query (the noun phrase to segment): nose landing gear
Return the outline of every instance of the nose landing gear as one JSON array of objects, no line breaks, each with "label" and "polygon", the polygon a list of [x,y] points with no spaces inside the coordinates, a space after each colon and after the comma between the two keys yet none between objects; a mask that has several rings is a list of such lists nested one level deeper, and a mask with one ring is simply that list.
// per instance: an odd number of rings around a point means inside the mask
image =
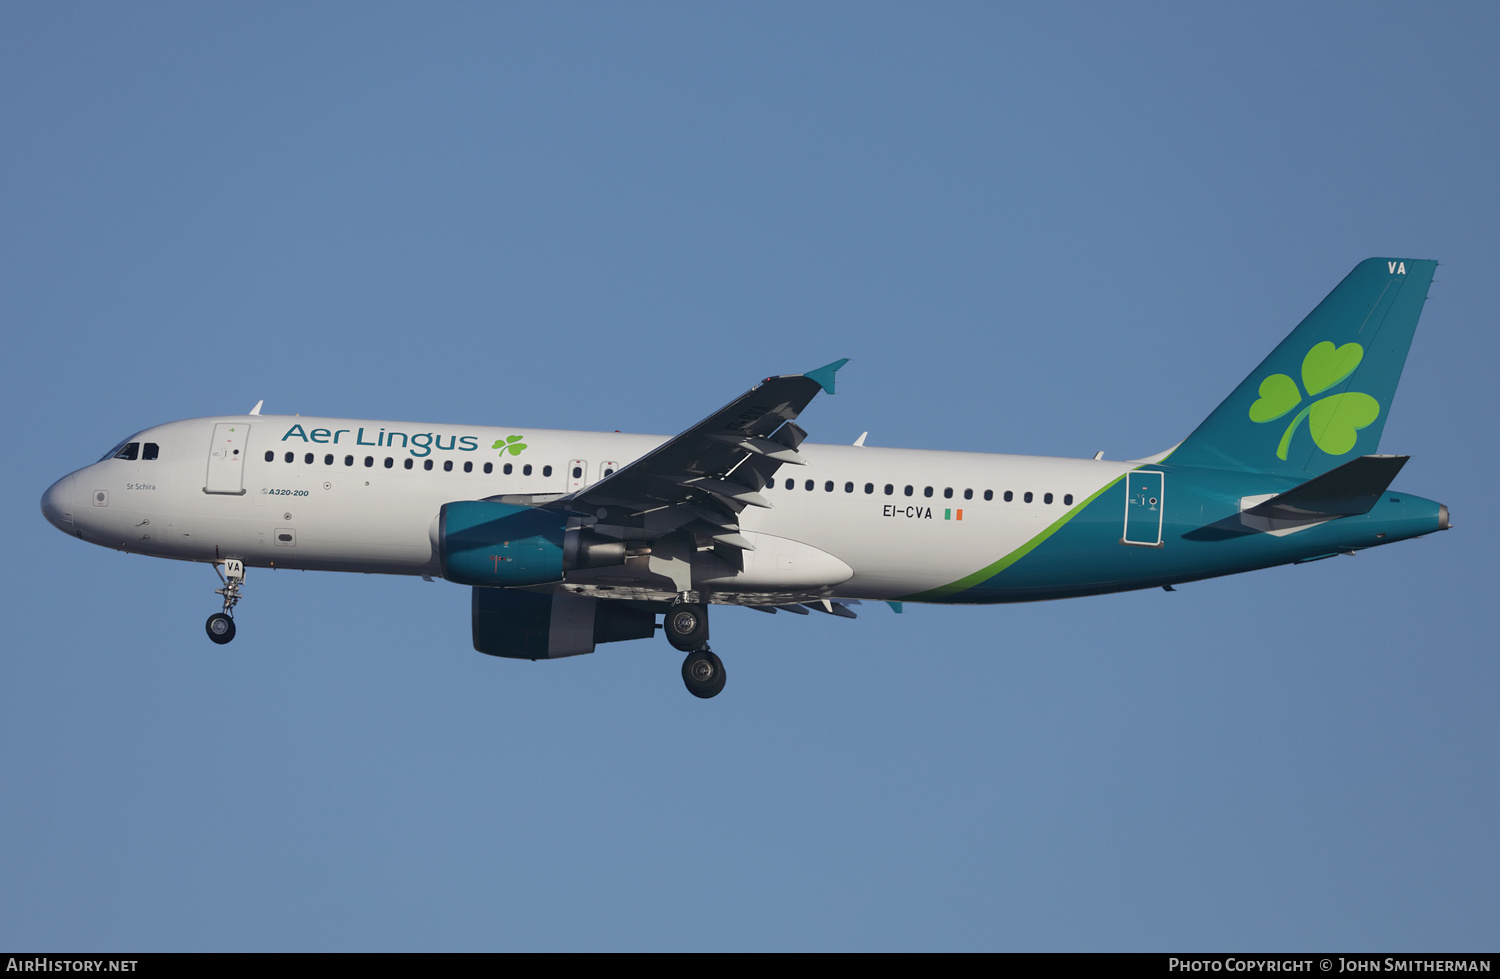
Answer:
[{"label": "nose landing gear", "polygon": [[218,562],[213,565],[215,571],[220,577],[223,587],[215,589],[215,593],[224,597],[223,612],[212,614],[204,624],[208,637],[216,644],[227,644],[234,638],[236,631],[232,615],[233,609],[240,599],[240,592],[245,576],[243,562],[237,559],[225,559],[222,572]]}]

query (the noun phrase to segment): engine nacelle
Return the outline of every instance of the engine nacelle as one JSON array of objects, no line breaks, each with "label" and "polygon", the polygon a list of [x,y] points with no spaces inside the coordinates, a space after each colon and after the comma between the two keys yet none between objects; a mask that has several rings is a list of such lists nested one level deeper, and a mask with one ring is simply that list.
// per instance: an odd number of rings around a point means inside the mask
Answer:
[{"label": "engine nacelle", "polygon": [[655,614],[623,603],[563,593],[543,594],[496,588],[472,588],[472,631],[474,648],[481,653],[508,658],[545,659],[592,653],[597,643],[649,638],[655,634]]},{"label": "engine nacelle", "polygon": [[626,543],[604,538],[579,525],[578,519],[547,509],[488,501],[461,501],[444,504],[439,514],[435,539],[442,577],[457,583],[493,587],[524,586],[560,581],[568,570],[623,564],[626,558]]}]

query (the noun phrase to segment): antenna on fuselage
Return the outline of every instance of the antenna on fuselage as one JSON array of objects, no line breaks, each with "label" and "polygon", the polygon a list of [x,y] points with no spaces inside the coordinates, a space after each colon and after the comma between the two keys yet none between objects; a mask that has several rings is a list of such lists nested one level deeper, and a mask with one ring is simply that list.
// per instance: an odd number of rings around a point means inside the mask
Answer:
[{"label": "antenna on fuselage", "polygon": [[865,431],[854,441],[853,445],[859,447],[864,447],[864,443],[866,438],[869,433]]},{"label": "antenna on fuselage", "polygon": [[256,403],[256,405],[247,413],[250,415],[259,415],[264,402],[263,399]]}]

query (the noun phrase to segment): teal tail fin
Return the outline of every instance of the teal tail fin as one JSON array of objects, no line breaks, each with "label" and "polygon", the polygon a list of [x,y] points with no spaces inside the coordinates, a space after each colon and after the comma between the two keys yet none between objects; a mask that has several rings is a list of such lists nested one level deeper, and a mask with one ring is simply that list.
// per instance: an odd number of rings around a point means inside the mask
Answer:
[{"label": "teal tail fin", "polygon": [[1328,471],[1358,456],[1375,454],[1437,262],[1425,260],[1373,258],[1361,262],[1167,459],[1171,464],[1273,473],[1302,480]]}]

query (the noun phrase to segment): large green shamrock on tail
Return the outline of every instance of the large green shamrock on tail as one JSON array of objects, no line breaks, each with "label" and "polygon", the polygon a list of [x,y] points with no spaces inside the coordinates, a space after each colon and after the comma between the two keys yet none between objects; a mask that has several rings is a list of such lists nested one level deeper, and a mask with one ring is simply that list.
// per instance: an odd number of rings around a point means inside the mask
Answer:
[{"label": "large green shamrock on tail", "polygon": [[[1352,450],[1357,440],[1357,432],[1373,423],[1380,414],[1380,403],[1366,393],[1345,392],[1311,402],[1292,419],[1278,444],[1277,457],[1286,461],[1291,438],[1300,422],[1310,416],[1309,429],[1317,447],[1329,455],[1342,455]],[[1351,342],[1337,347],[1330,341],[1323,341],[1311,348],[1304,358],[1301,370],[1302,382],[1309,397],[1314,397],[1350,376],[1362,360],[1364,351],[1360,344]],[[1249,418],[1255,423],[1265,423],[1281,418],[1303,401],[1296,381],[1287,375],[1278,373],[1265,378],[1258,387],[1260,397],[1249,408]]]},{"label": "large green shamrock on tail", "polygon": [[510,436],[503,440],[498,440],[493,443],[492,448],[500,450],[500,455],[503,456],[507,453],[514,455],[519,455],[527,446],[522,440],[522,436],[517,435],[515,436]]}]

